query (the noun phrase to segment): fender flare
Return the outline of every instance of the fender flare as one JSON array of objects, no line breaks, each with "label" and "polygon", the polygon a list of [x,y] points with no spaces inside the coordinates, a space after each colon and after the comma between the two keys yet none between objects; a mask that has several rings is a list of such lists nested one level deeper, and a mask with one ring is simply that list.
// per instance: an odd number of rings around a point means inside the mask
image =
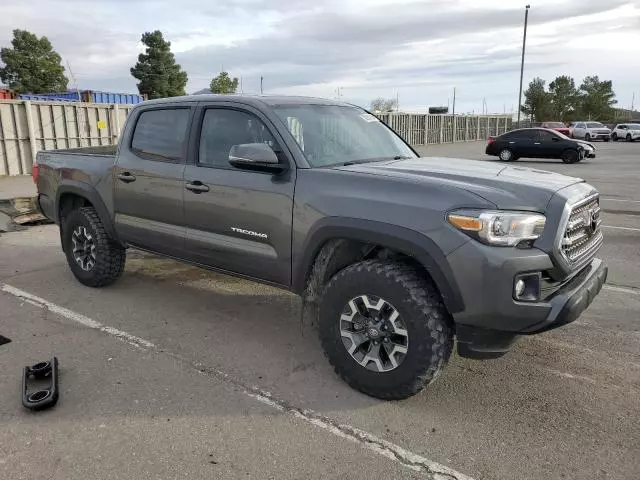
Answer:
[{"label": "fender flare", "polygon": [[65,180],[59,186],[56,193],[55,210],[54,214],[55,216],[54,221],[60,225],[61,221],[59,217],[61,197],[66,194],[73,194],[85,198],[93,205],[109,236],[116,241],[120,242],[108,209],[97,190],[89,184],[75,180]]},{"label": "fender flare", "polygon": [[300,255],[294,261],[292,275],[292,290],[297,293],[303,292],[306,287],[306,283],[316,257],[322,247],[328,240],[341,238],[369,243],[389,248],[414,258],[424,267],[431,277],[442,295],[444,303],[451,314],[463,311],[465,307],[463,299],[453,273],[445,256],[436,243],[428,237],[413,230],[381,222],[352,218],[327,217],[317,222],[310,230],[305,241]]}]

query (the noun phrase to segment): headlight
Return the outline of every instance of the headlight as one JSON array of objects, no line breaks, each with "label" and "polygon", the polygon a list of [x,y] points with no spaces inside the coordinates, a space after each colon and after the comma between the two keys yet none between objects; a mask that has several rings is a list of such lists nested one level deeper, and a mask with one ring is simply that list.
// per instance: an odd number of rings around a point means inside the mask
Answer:
[{"label": "headlight", "polygon": [[524,212],[500,211],[484,211],[478,212],[460,211],[448,214],[447,218],[450,224],[474,238],[486,244],[500,246],[514,246],[524,242],[530,242],[540,237],[544,229],[546,218],[540,214]]}]

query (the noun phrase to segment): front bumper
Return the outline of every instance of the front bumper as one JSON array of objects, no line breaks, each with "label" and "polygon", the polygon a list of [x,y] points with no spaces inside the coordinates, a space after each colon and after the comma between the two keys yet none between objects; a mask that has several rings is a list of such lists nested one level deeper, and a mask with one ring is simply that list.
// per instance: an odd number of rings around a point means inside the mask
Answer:
[{"label": "front bumper", "polygon": [[591,141],[592,140],[609,140],[611,136],[611,134],[609,133],[589,133]]},{"label": "front bumper", "polygon": [[470,241],[447,257],[456,276],[465,305],[465,311],[454,314],[459,355],[471,358],[494,358],[504,355],[519,335],[540,333],[569,323],[577,319],[598,294],[606,280],[608,270],[604,262],[595,258],[568,280],[551,288],[542,287],[540,300],[532,302],[518,301],[513,298],[514,279],[518,274],[530,272],[543,272],[553,269],[553,264],[547,254],[538,249],[522,250],[490,247]]}]

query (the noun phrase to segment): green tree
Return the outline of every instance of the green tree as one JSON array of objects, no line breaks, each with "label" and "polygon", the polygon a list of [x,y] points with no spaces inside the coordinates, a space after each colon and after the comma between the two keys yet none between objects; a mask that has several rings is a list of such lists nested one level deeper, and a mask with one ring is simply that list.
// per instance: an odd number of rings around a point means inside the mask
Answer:
[{"label": "green tree", "polygon": [[578,107],[579,97],[573,77],[562,75],[554,79],[549,85],[550,100],[552,104],[554,119],[565,121],[572,120]]},{"label": "green tree", "polygon": [[54,49],[47,37],[38,37],[34,34],[25,30],[15,29],[13,32],[12,47],[5,47],[0,50],[0,58],[4,64],[0,71],[0,80],[16,92],[40,93],[67,91],[68,80],[64,74],[65,69],[61,64],[61,57]]},{"label": "green tree", "polygon": [[586,76],[580,87],[580,110],[582,115],[590,119],[602,121],[606,121],[614,118],[614,111],[613,106],[618,102],[615,99],[615,94],[612,88],[612,81],[600,81],[599,76]]},{"label": "green tree", "polygon": [[153,32],[147,32],[142,35],[141,41],[146,47],[145,53],[141,53],[135,66],[130,69],[131,75],[140,81],[137,85],[140,94],[146,94],[151,99],[185,95],[185,89],[188,79],[187,73],[182,70],[180,65],[176,63],[174,54],[170,50],[171,42],[164,40],[161,32],[157,30]]},{"label": "green tree", "polygon": [[547,120],[552,114],[552,108],[550,95],[545,89],[545,81],[537,76],[530,82],[528,87],[524,93],[525,100],[521,108],[521,112],[530,117],[532,121],[539,122]]},{"label": "green tree", "polygon": [[219,75],[213,78],[210,84],[210,89],[212,93],[217,94],[235,94],[237,90],[238,86],[238,78],[231,78],[227,71],[222,71]]}]

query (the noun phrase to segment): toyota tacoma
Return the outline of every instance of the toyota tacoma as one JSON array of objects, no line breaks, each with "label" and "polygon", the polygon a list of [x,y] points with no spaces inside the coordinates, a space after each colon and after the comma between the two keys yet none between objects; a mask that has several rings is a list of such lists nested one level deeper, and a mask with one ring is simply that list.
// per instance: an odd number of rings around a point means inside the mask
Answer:
[{"label": "toyota tacoma", "polygon": [[117,146],[39,152],[33,168],[40,210],[60,226],[60,240],[72,274],[90,288],[108,286],[123,274],[127,247],[135,248],[286,289],[300,295],[318,323],[320,342],[337,374],[355,389],[384,400],[410,397],[437,378],[456,346],[460,356],[481,359],[503,356],[518,336],[543,332],[572,322],[589,306],[606,280],[607,267],[596,255],[603,241],[598,192],[582,179],[526,168],[447,158],[422,158],[382,121],[359,107],[329,100],[293,97],[205,95],[147,101],[131,109]]}]

